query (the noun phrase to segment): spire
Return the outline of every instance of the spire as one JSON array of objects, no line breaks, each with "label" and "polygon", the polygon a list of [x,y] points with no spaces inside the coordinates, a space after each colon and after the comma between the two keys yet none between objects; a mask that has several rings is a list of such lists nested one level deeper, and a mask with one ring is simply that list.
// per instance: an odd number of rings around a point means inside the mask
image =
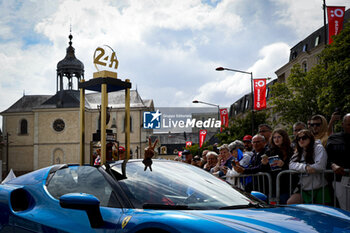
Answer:
[{"label": "spire", "polygon": [[72,37],[73,39],[72,32],[72,26],[70,22],[70,33],[69,37],[68,37],[70,41],[69,40],[69,45],[72,46]]},{"label": "spire", "polygon": [[70,33],[69,37],[70,41],[69,40],[69,45],[72,46],[72,39],[73,37]]},{"label": "spire", "polygon": [[75,50],[73,46],[72,45],[72,38],[73,40],[71,25],[70,28],[70,33],[68,37],[69,39],[69,45],[66,50],[66,55],[64,59],[58,62],[57,67],[57,92],[66,89],[64,84],[64,80],[67,80],[68,84],[68,90],[72,90],[74,89],[73,84],[73,79],[76,78],[77,80],[77,84],[75,85],[74,85],[76,90],[78,87],[78,83],[81,79],[82,78],[84,78],[84,66],[82,62],[78,59],[76,58],[75,54]]}]

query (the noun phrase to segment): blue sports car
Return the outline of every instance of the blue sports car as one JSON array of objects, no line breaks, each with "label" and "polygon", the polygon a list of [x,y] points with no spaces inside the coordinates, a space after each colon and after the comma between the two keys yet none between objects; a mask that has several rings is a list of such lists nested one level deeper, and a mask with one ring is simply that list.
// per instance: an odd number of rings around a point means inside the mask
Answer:
[{"label": "blue sports car", "polygon": [[152,170],[146,169],[141,160],[131,160],[127,163],[117,162],[102,166],[55,165],[35,171],[11,180],[0,186],[0,232],[144,232],[221,232],[225,233],[232,232],[350,232],[350,212],[339,209],[317,205],[271,206],[242,191],[234,189],[228,184],[197,167],[179,162],[163,160],[153,160]]}]

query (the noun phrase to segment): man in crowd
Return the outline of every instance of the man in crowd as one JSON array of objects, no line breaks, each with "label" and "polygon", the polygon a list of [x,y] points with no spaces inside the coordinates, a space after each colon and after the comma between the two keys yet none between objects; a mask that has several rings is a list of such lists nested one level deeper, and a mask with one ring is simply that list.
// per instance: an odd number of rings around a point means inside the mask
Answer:
[{"label": "man in crowd", "polygon": [[258,133],[263,136],[264,136],[266,143],[269,143],[269,141],[271,137],[272,131],[272,127],[270,125],[266,124],[260,124],[258,127]]},{"label": "man in crowd", "polygon": [[291,146],[293,149],[294,151],[296,148],[297,144],[296,137],[297,133],[303,129],[306,129],[306,124],[302,122],[296,122],[293,126],[293,134],[294,138],[291,144]]},{"label": "man in crowd", "polygon": [[261,171],[261,160],[263,155],[269,156],[270,153],[265,139],[263,135],[257,134],[259,135],[255,135],[252,139],[253,147],[253,154],[251,158],[250,163],[248,167],[244,168],[243,167],[238,165],[234,167],[235,171],[239,173],[246,174],[253,174]]},{"label": "man in crowd", "polygon": [[296,122],[293,126],[293,134],[295,138],[297,134],[297,133],[303,129],[306,129],[306,124],[302,122],[298,121],[300,122]]},{"label": "man in crowd", "polygon": [[201,167],[201,158],[197,155],[195,155],[192,160],[191,164],[198,167]]},{"label": "man in crowd", "polygon": [[334,125],[337,121],[341,120],[341,115],[339,111],[335,111],[332,115],[330,121],[328,123],[328,136],[332,135],[334,133],[333,130]]},{"label": "man in crowd", "polygon": [[251,151],[253,150],[252,141],[252,136],[250,135],[245,135],[243,138],[244,147],[244,151]]},{"label": "man in crowd", "polygon": [[207,162],[207,156],[206,156],[209,151],[210,150],[204,150],[202,153],[201,164],[201,168],[205,168],[204,167]]},{"label": "man in crowd", "polygon": [[182,153],[183,158],[183,162],[190,164],[192,163],[193,156],[192,155],[190,151],[188,150],[184,150]]},{"label": "man in crowd", "polygon": [[349,208],[350,204],[350,200],[346,198],[346,191],[345,187],[341,183],[341,179],[346,179],[350,179],[348,173],[346,178],[345,177],[346,173],[345,173],[344,169],[350,169],[350,112],[343,117],[342,126],[344,132],[332,134],[328,139],[326,148],[328,155],[328,162],[330,167],[336,174],[336,195],[338,199],[340,207],[343,209]]},{"label": "man in crowd", "polygon": [[[246,174],[254,174],[263,171],[262,168],[262,156],[269,156],[270,154],[269,148],[266,141],[264,136],[259,134],[257,134],[252,138],[253,148],[253,154],[250,160],[249,166],[245,168],[237,164],[233,167],[234,169],[237,173]],[[245,191],[249,192],[256,188],[254,186],[253,188],[253,183],[257,184],[258,182],[250,182],[245,185]],[[261,179],[261,183],[265,183]],[[253,179],[256,181],[259,179]],[[267,187],[263,187],[264,189]]]}]

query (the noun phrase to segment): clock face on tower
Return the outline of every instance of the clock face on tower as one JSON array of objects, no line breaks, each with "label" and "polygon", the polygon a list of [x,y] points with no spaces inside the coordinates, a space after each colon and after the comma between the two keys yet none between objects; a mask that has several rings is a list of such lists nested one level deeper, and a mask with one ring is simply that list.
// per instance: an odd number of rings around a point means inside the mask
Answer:
[{"label": "clock face on tower", "polygon": [[63,130],[65,127],[65,122],[61,119],[56,119],[53,123],[53,129],[58,132],[64,131]]}]

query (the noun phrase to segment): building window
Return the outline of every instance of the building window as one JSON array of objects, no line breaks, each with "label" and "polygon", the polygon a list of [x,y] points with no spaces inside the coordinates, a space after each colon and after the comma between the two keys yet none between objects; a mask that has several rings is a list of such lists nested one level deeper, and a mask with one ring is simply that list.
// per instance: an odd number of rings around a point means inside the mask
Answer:
[{"label": "building window", "polygon": [[56,132],[60,132],[64,130],[65,126],[65,122],[61,119],[56,119],[53,123],[53,128]]},{"label": "building window", "polygon": [[303,47],[303,52],[306,52],[307,50],[308,45],[306,44],[304,44]]},{"label": "building window", "polygon": [[28,124],[27,120],[23,119],[22,119],[20,123],[20,133],[21,135],[25,135],[28,134]]},{"label": "building window", "polygon": [[267,101],[269,99],[270,89],[269,87],[266,88],[266,92],[265,94],[266,96],[265,97]]},{"label": "building window", "polygon": [[249,106],[249,100],[248,99],[246,100],[245,109],[243,110],[247,110]]},{"label": "building window", "polygon": [[320,40],[320,36],[317,36],[315,39],[315,47],[319,45]]},{"label": "building window", "polygon": [[[133,123],[131,115],[130,118],[130,132],[133,132]],[[125,132],[125,130],[126,122],[125,117],[124,117],[123,132]]]}]

